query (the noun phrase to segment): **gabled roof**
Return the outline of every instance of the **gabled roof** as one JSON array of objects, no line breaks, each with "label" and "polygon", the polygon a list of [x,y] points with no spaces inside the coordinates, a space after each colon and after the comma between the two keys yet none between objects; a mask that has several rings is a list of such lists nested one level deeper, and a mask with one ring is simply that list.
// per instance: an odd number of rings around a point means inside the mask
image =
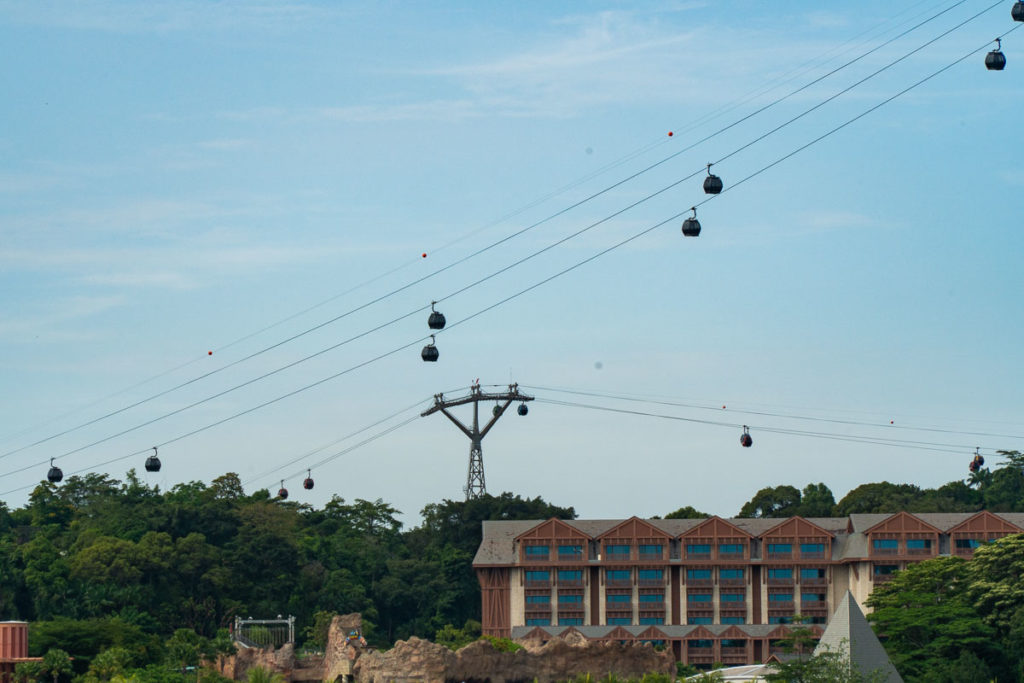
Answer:
[{"label": "gabled roof", "polygon": [[719,634],[719,637],[725,639],[745,639],[749,637],[748,634],[734,625],[730,625],[727,629]]},{"label": "gabled roof", "polygon": [[948,533],[964,532],[995,531],[1011,533],[1015,534],[1024,532],[1024,530],[999,516],[985,510],[983,510],[954,526],[948,529]]},{"label": "gabled roof", "polygon": [[688,634],[689,639],[711,639],[715,638],[715,634],[710,630],[703,626],[699,626]]},{"label": "gabled roof", "polygon": [[863,675],[868,676],[877,671],[882,672],[884,683],[902,683],[902,679],[896,670],[883,647],[871,628],[857,604],[851,592],[847,591],[845,596],[840,602],[817,646],[814,651],[815,655],[825,652],[839,653],[844,651],[848,656],[852,667]]},{"label": "gabled roof", "polygon": [[552,518],[519,534],[514,540],[533,539],[543,539],[547,540],[558,539],[574,539],[589,540],[591,537],[578,529],[557,518]]},{"label": "gabled roof", "polygon": [[546,631],[539,626],[535,626],[533,629],[519,637],[522,639],[538,639],[547,640],[551,638],[551,634]]},{"label": "gabled roof", "polygon": [[864,534],[881,533],[926,532],[938,534],[942,532],[937,528],[911,513],[905,511],[901,511],[892,515],[887,518],[864,530]]},{"label": "gabled roof", "polygon": [[828,536],[834,538],[835,534],[798,516],[794,516],[783,521],[762,534],[762,538],[770,536],[791,536],[795,537]]},{"label": "gabled roof", "polygon": [[604,636],[605,639],[616,640],[631,640],[635,638],[635,635],[626,630],[622,626],[617,626]]},{"label": "gabled roof", "polygon": [[626,539],[654,537],[662,537],[666,539],[670,539],[670,535],[661,529],[644,520],[637,517],[633,516],[601,534],[597,538],[601,540],[606,539]]},{"label": "gabled roof", "polygon": [[754,537],[745,530],[726,520],[716,516],[713,516],[695,526],[689,530],[679,535],[679,538],[690,537],[724,537],[741,535],[750,538]]},{"label": "gabled roof", "polygon": [[639,639],[644,640],[668,640],[670,637],[656,626],[652,626],[645,630],[635,637]]}]

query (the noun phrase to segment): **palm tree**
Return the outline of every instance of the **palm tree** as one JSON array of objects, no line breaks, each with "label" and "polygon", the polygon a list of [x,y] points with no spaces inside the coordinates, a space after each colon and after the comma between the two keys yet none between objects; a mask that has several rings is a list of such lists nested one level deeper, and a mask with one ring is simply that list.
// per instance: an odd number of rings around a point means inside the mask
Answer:
[{"label": "palm tree", "polygon": [[271,672],[265,669],[259,667],[255,667],[248,670],[246,675],[248,683],[284,683],[285,679],[281,673]]},{"label": "palm tree", "polygon": [[43,670],[49,673],[53,679],[53,683],[58,683],[59,676],[71,672],[71,659],[66,651],[59,649],[51,649],[44,655],[42,665]]}]

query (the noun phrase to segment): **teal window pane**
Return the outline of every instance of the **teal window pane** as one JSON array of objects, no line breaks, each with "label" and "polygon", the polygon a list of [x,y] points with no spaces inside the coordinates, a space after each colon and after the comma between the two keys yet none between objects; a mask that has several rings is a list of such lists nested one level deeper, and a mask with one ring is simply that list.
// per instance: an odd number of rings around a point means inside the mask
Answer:
[{"label": "teal window pane", "polygon": [[605,550],[606,554],[611,555],[623,555],[628,556],[630,553],[630,545],[606,545]]},{"label": "teal window pane", "polygon": [[660,555],[663,551],[663,545],[647,544],[644,545],[639,545],[638,548],[639,553],[644,554],[656,554]]},{"label": "teal window pane", "polygon": [[582,580],[582,571],[578,570],[558,570],[558,577],[559,581],[578,581]]},{"label": "teal window pane", "polygon": [[583,549],[582,545],[558,545],[558,554],[561,556],[578,556],[582,557]]},{"label": "teal window pane", "polygon": [[583,618],[559,618],[559,625],[574,626],[583,625]]},{"label": "teal window pane", "polygon": [[663,571],[660,569],[641,569],[637,571],[639,580],[661,580],[663,577]]},{"label": "teal window pane", "polygon": [[610,569],[605,571],[607,579],[615,581],[626,581],[630,580],[630,570],[614,570]]},{"label": "teal window pane", "polygon": [[606,601],[609,603],[631,603],[631,595],[613,594],[606,597]]},{"label": "teal window pane", "polygon": [[525,577],[526,581],[548,581],[550,577],[549,571],[528,570]]},{"label": "teal window pane", "polygon": [[688,596],[688,602],[706,602],[710,603],[712,599],[712,594],[694,593],[690,593]]},{"label": "teal window pane", "polygon": [[742,554],[744,551],[744,546],[741,544],[719,544],[719,554]]},{"label": "teal window pane", "polygon": [[558,602],[561,604],[582,603],[583,597],[584,596],[576,594],[574,595],[558,595]]},{"label": "teal window pane", "polygon": [[664,594],[641,594],[639,597],[639,603],[664,603]]},{"label": "teal window pane", "polygon": [[641,617],[639,620],[639,624],[644,625],[652,624],[656,625],[660,624],[664,624],[664,617]]},{"label": "teal window pane", "polygon": [[768,596],[770,602],[793,602],[793,593],[773,593]]},{"label": "teal window pane", "polygon": [[526,604],[550,604],[550,595],[527,595],[526,598]]},{"label": "teal window pane", "polygon": [[719,573],[721,579],[744,579],[744,569],[721,569]]},{"label": "teal window pane", "polygon": [[550,618],[531,618],[526,620],[526,625],[531,626],[549,626],[551,622]]},{"label": "teal window pane", "polygon": [[727,602],[743,602],[745,598],[745,594],[731,593],[722,593],[720,596],[720,602],[726,603]]},{"label": "teal window pane", "polygon": [[825,577],[825,569],[821,568],[800,568],[800,579],[816,579]]},{"label": "teal window pane", "polygon": [[803,543],[800,547],[802,553],[823,553],[825,550],[825,545],[821,543]]},{"label": "teal window pane", "polygon": [[711,569],[687,569],[687,579],[711,579]]},{"label": "teal window pane", "polygon": [[712,623],[712,617],[689,617],[687,621],[689,625],[706,625]]},{"label": "teal window pane", "polygon": [[[721,624],[745,624],[745,618],[743,617],[721,617]],[[723,644],[724,647],[724,641]]]},{"label": "teal window pane", "polygon": [[769,578],[780,579],[792,579],[792,569],[788,568],[770,568],[768,571]]},{"label": "teal window pane", "polygon": [[778,543],[774,544],[768,544],[768,553],[774,553],[783,554],[792,552],[792,544],[785,544]]},{"label": "teal window pane", "polygon": [[872,544],[875,549],[886,549],[893,550],[898,549],[898,539],[873,539]]},{"label": "teal window pane", "polygon": [[632,619],[629,617],[612,617],[607,620],[608,625],[628,625],[632,623]]},{"label": "teal window pane", "polygon": [[930,549],[931,545],[931,539],[908,539],[906,542],[907,549]]},{"label": "teal window pane", "polygon": [[549,547],[542,545],[528,545],[524,547],[526,557],[531,558],[548,557],[549,553]]},{"label": "teal window pane", "polygon": [[708,544],[686,544],[686,552],[689,554],[710,554],[711,550],[711,546]]}]

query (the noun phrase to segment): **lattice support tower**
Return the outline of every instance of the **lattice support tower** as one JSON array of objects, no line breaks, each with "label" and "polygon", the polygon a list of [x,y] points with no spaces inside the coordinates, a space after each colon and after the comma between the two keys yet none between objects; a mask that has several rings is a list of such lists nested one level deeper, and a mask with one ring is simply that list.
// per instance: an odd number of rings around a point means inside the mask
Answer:
[{"label": "lattice support tower", "polygon": [[[524,403],[535,399],[519,391],[518,384],[510,384],[506,392],[483,392],[477,382],[471,386],[468,395],[453,399],[445,399],[443,394],[435,394],[434,405],[420,415],[424,417],[440,411],[469,438],[471,443],[466,484],[464,490],[467,500],[485,495],[486,490],[482,451],[482,440],[511,404],[515,402]],[[473,403],[473,417],[471,426],[467,426],[450,412],[448,408]],[[479,405],[480,401],[497,401],[492,417],[481,430],[479,419]]]}]

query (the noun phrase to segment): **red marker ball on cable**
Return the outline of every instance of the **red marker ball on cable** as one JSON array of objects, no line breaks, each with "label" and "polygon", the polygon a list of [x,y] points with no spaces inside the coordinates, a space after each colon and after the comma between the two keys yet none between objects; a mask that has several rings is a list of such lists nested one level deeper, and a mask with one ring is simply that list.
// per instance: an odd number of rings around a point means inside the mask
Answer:
[{"label": "red marker ball on cable", "polygon": [[671,131],[669,131],[668,134],[669,137],[672,137],[673,136],[673,132]]},{"label": "red marker ball on cable", "polygon": [[427,254],[426,253],[422,253],[422,258],[426,258],[427,256]]},{"label": "red marker ball on cable", "polygon": [[212,356],[212,350],[210,351],[208,351],[208,355]]}]

